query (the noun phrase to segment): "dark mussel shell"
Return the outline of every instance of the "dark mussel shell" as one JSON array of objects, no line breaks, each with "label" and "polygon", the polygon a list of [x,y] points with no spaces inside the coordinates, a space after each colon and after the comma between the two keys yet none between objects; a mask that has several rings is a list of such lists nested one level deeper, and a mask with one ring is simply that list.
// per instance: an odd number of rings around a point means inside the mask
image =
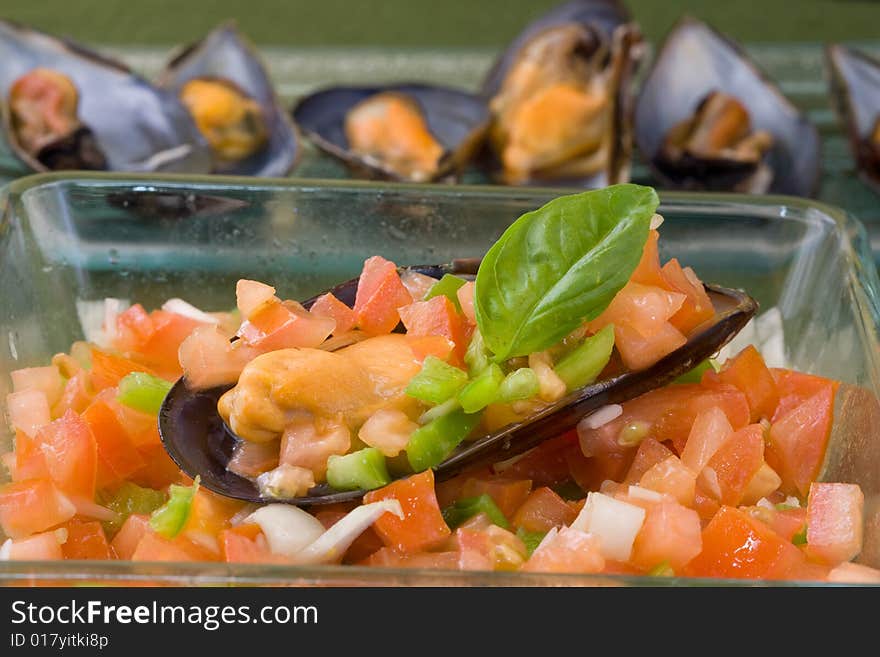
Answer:
[{"label": "dark mussel shell", "polygon": [[[211,167],[207,147],[183,105],[171,94],[157,88],[132,72],[124,65],[71,43],[8,21],[0,20],[0,105],[3,115],[3,135],[10,149],[30,168],[37,171],[69,167],[104,168],[114,171],[207,173]],[[53,144],[36,157],[21,147],[13,129],[7,98],[11,85],[22,76],[37,68],[47,68],[67,76],[76,87],[79,100],[78,117],[83,127]]]},{"label": "dark mussel shell", "polygon": [[[694,330],[686,344],[645,370],[625,373],[587,386],[574,392],[521,423],[509,425],[477,440],[466,442],[434,471],[438,480],[448,479],[468,467],[491,464],[524,452],[543,441],[557,436],[574,426],[581,418],[605,405],[622,402],[669,383],[718,351],[747,323],[757,310],[757,303],[744,292],[707,285],[707,290],[716,308],[716,317]],[[179,379],[165,398],[159,413],[159,428],[162,441],[170,456],[184,472],[193,477],[200,475],[202,485],[221,495],[254,502],[285,502],[304,507],[359,499],[365,491],[337,492],[324,483],[312,489],[308,496],[286,500],[264,499],[253,482],[226,469],[237,440],[217,412],[217,401],[231,386],[195,391],[188,389],[184,379]],[[447,272],[470,278],[477,272],[479,259],[465,259],[446,265],[415,266],[406,268],[439,279]],[[353,306],[358,282],[353,279],[330,289],[344,303]],[[302,304],[309,308],[317,297],[313,297]]]},{"label": "dark mussel shell", "polygon": [[[578,171],[578,166],[565,166],[565,162],[551,166],[545,171],[535,171],[528,180],[509,181],[505,178],[498,149],[490,144],[486,161],[493,176],[505,182],[525,182],[529,184],[559,183],[596,188],[629,180],[632,143],[633,80],[645,50],[641,31],[622,2],[618,0],[572,0],[553,9],[530,24],[518,35],[491,67],[481,86],[481,93],[491,105],[496,126],[499,115],[492,99],[497,100],[510,73],[515,69],[527,46],[544,33],[569,26],[579,26],[583,37],[565,57],[566,61],[579,59],[593,69],[596,77],[601,76],[604,90],[611,102],[609,123],[611,132],[608,155],[599,169],[588,173]],[[568,162],[577,161],[581,153],[571,158]],[[549,71],[548,76],[553,77],[555,72]]]},{"label": "dark mussel shell", "polygon": [[489,122],[488,108],[480,97],[458,89],[418,83],[401,83],[381,86],[338,86],[317,91],[301,99],[293,109],[293,118],[308,138],[321,150],[343,161],[359,177],[394,180],[407,180],[398,173],[377,160],[352,152],[345,131],[345,119],[351,109],[359,103],[378,93],[391,92],[402,94],[417,103],[432,135],[443,146],[444,152],[432,181],[457,177],[482,144]]},{"label": "dark mussel shell", "polygon": [[298,162],[301,149],[298,132],[278,98],[264,65],[253,47],[231,22],[218,27],[201,40],[184,48],[172,57],[158,78],[159,85],[177,95],[188,81],[198,78],[224,80],[257,102],[261,108],[268,132],[267,142],[249,157],[233,162],[218,162],[215,157],[214,172],[235,175],[282,177],[291,172]]},{"label": "dark mussel shell", "polygon": [[831,88],[831,96],[841,121],[845,127],[853,155],[860,173],[866,181],[873,185],[880,191],[880,60],[860,51],[837,44],[832,44],[825,49]]},{"label": "dark mussel shell", "polygon": [[[816,192],[820,174],[820,142],[817,129],[754,64],[740,47],[709,26],[691,17],[685,17],[674,26],[661,47],[639,93],[635,114],[636,145],[659,179],[667,186],[680,189],[742,191],[755,193],[768,192],[809,196]],[[720,159],[671,163],[662,156],[664,143],[672,129],[693,116],[700,105],[712,92],[721,92],[734,98],[747,110],[753,130],[769,133],[773,142],[761,161],[745,166],[740,162]]]}]

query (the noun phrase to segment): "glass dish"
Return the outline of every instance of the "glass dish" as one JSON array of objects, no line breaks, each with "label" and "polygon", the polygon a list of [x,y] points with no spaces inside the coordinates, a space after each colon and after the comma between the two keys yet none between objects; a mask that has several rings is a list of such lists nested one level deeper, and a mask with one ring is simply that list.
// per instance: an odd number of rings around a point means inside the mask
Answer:
[{"label": "glass dish", "polygon": [[[174,177],[44,174],[16,180],[0,192],[0,274],[4,283],[0,320],[0,399],[10,391],[9,370],[43,364],[82,336],[76,301],[118,297],[137,300],[150,308],[175,295],[208,310],[234,307],[234,282],[243,276],[271,282],[285,298],[301,298],[358,273],[364,258],[379,253],[401,264],[433,263],[483,254],[509,223],[525,212],[568,190],[464,186],[423,186],[349,181],[240,179],[217,177]],[[663,233],[662,258],[677,257],[707,281],[747,289],[765,309],[777,305],[783,317],[788,365],[845,381],[837,400],[835,427],[822,475],[825,480],[858,482],[866,495],[866,539],[860,562],[880,567],[880,358],[877,328],[880,317],[880,288],[863,227],[841,210],[803,199],[662,193]],[[107,562],[0,562],[0,584],[46,583],[344,585],[694,585],[718,581],[618,576],[552,575],[375,569],[346,566],[307,567],[252,565]],[[3,422],[0,452],[11,448],[11,437]]]}]

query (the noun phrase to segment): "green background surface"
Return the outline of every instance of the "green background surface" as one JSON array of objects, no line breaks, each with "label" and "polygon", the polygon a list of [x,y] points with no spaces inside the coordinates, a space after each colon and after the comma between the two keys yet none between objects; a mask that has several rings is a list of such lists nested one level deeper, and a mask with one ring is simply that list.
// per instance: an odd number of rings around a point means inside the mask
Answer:
[{"label": "green background surface", "polygon": [[[516,34],[523,24],[560,2],[556,0],[289,0],[0,0],[0,16],[27,23],[48,31],[96,43],[121,44],[171,44],[195,38],[223,19],[235,19],[256,43],[289,46],[399,46],[403,47],[500,46]],[[627,2],[650,40],[661,37],[680,14],[690,13],[709,21],[738,39],[752,42],[785,41],[875,40],[880,32],[880,3],[876,0],[631,0]]]}]

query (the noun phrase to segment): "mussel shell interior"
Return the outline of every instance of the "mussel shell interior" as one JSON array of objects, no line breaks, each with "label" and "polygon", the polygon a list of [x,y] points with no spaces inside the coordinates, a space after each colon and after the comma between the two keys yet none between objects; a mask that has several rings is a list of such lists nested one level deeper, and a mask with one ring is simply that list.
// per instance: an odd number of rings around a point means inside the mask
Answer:
[{"label": "mussel shell interior", "polygon": [[827,49],[826,54],[830,68],[832,87],[831,94],[840,115],[845,122],[854,155],[861,169],[876,182],[880,183],[880,162],[867,143],[871,137],[880,116],[880,61],[862,52],[839,45],[832,45]]},{"label": "mussel shell interior", "polygon": [[711,92],[718,90],[736,97],[749,111],[753,130],[765,130],[773,136],[775,142],[765,158],[774,175],[769,192],[807,196],[816,191],[820,170],[820,142],[817,129],[782,94],[776,86],[762,74],[740,48],[707,25],[693,18],[685,18],[676,25],[667,37],[641,88],[635,107],[635,134],[637,146],[646,160],[654,161],[667,134],[672,127],[692,115],[701,101]]},{"label": "mussel shell interior", "polygon": [[[474,95],[457,89],[414,83],[409,83],[384,86],[364,87],[346,86],[334,87],[318,91],[302,99],[293,110],[294,119],[300,127],[321,149],[349,163],[370,167],[360,156],[350,151],[345,131],[345,118],[349,111],[358,103],[377,93],[388,91],[398,92],[408,96],[418,103],[430,131],[447,153],[456,153],[464,146],[471,146],[488,127],[489,113],[485,101]],[[441,164],[439,175],[446,173]]]},{"label": "mussel shell interior", "polygon": [[571,0],[554,8],[531,23],[512,41],[492,67],[481,85],[481,92],[488,98],[494,96],[500,89],[510,67],[516,60],[519,52],[529,39],[545,29],[571,22],[589,25],[600,33],[607,43],[611,42],[612,34],[617,27],[632,20],[627,8],[617,0]]},{"label": "mussel shell interior", "polygon": [[223,25],[213,31],[202,40],[185,48],[169,62],[159,78],[159,84],[177,95],[186,82],[195,78],[224,78],[232,82],[245,93],[257,101],[263,110],[269,133],[268,144],[249,157],[218,169],[215,163],[215,171],[227,174],[283,177],[295,167],[300,155],[300,144],[296,130],[277,97],[265,67],[254,50],[232,25]]},{"label": "mussel shell interior", "polygon": [[[4,21],[0,21],[0,90],[4,106],[11,86],[18,78],[37,67],[45,67],[61,72],[72,80],[79,93],[78,114],[82,123],[92,130],[111,171],[147,171],[206,173],[211,169],[206,144],[198,132],[185,107],[171,94],[155,87],[120,64],[86,50],[45,34]],[[11,146],[17,148],[15,140],[5,135]]]}]

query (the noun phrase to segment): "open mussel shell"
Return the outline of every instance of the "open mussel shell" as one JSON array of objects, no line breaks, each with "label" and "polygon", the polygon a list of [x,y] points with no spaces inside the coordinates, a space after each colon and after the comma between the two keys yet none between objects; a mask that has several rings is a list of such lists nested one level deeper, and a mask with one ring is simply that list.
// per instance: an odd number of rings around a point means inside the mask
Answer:
[{"label": "open mussel shell", "polygon": [[186,83],[196,79],[226,81],[258,103],[268,132],[266,143],[252,154],[240,160],[228,162],[215,158],[213,172],[234,175],[281,177],[291,172],[298,162],[301,150],[298,132],[278,98],[265,67],[254,48],[232,24],[224,24],[214,30],[201,40],[184,48],[172,57],[158,77],[158,84],[176,95],[180,93]]},{"label": "open mussel shell", "polygon": [[[493,116],[490,138],[483,160],[491,175],[501,182],[516,184],[561,184],[597,188],[629,180],[632,145],[633,80],[645,50],[641,31],[622,2],[615,0],[571,0],[551,10],[527,26],[502,53],[490,69],[481,86],[481,93],[489,103]],[[555,151],[546,145],[557,141],[552,133],[559,133],[558,126],[538,121],[549,128],[547,139],[535,134],[529,141],[544,146],[524,146],[518,150],[530,153],[529,164],[515,173],[505,163],[504,149],[511,143],[506,117],[514,116],[542,90],[542,84],[573,83],[585,94],[603,100],[602,108],[590,121],[579,120],[577,142],[569,136],[562,138]],[[548,152],[535,153],[542,148]]]},{"label": "open mussel shell", "polygon": [[40,172],[49,168],[21,147],[13,129],[7,99],[11,85],[23,75],[37,68],[47,68],[67,76],[75,85],[78,95],[78,118],[87,130],[70,136],[71,145],[57,144],[57,162],[66,167],[65,153],[84,146],[98,149],[103,156],[106,169],[114,171],[207,173],[211,166],[206,145],[187,111],[174,95],[155,87],[119,63],[61,39],[0,19],[0,104],[3,116],[3,135],[10,149],[29,167]]},{"label": "open mussel shell", "polygon": [[857,166],[864,179],[880,190],[880,60],[860,51],[837,44],[826,47],[826,57],[831,87],[831,96],[839,116],[845,127]]},{"label": "open mussel shell", "polygon": [[[748,322],[757,310],[757,303],[744,292],[713,286],[705,286],[716,309],[715,316],[691,333],[687,343],[645,370],[624,373],[577,390],[522,422],[509,425],[481,438],[463,443],[434,471],[438,480],[447,479],[469,467],[494,463],[521,453],[572,428],[584,416],[607,404],[621,403],[669,383],[718,351]],[[165,449],[181,469],[191,477],[200,476],[202,486],[222,495],[258,503],[281,502],[304,506],[327,504],[359,499],[365,491],[338,492],[324,484],[314,487],[307,496],[289,499],[262,498],[254,482],[227,470],[237,439],[217,412],[217,400],[232,386],[225,386],[202,391],[189,390],[184,379],[179,379],[166,397],[159,412],[159,430]],[[468,259],[445,265],[418,266],[403,268],[440,279],[446,273],[473,278],[480,260]],[[352,279],[329,290],[350,307],[354,304],[358,280]],[[313,297],[302,304],[309,308],[317,297]]]},{"label": "open mussel shell", "polygon": [[[635,114],[636,145],[657,176],[667,187],[688,189],[741,191],[756,193],[767,192],[808,196],[816,192],[820,174],[820,141],[817,129],[754,64],[740,47],[709,26],[691,17],[685,17],[675,25],[664,41],[644,81],[637,100]],[[752,130],[768,133],[773,143],[760,161],[744,172],[735,162],[714,161],[706,166],[674,168],[662,160],[661,151],[671,130],[693,116],[700,104],[713,92],[721,92],[734,98],[747,110]]]},{"label": "open mussel shell", "polygon": [[379,93],[389,92],[402,95],[416,103],[431,135],[442,147],[444,152],[431,179],[435,181],[458,176],[480,147],[489,123],[489,113],[486,104],[479,96],[453,88],[417,83],[400,83],[380,86],[338,86],[319,90],[301,99],[293,109],[293,118],[309,139],[322,151],[341,160],[359,177],[407,181],[401,174],[378,159],[365,156],[352,150],[345,132],[346,117],[354,107]]}]

